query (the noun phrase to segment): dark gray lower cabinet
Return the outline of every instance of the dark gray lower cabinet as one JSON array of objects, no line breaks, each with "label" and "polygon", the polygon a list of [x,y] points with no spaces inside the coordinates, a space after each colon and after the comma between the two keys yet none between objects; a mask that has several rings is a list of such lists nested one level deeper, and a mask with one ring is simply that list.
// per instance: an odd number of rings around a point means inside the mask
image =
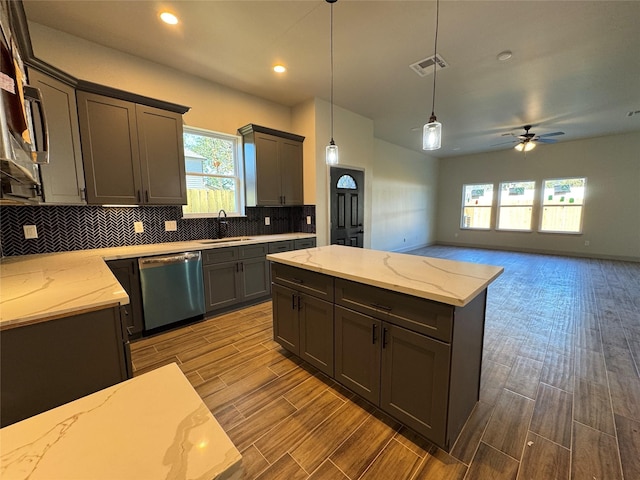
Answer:
[{"label": "dark gray lower cabinet", "polygon": [[212,312],[250,303],[268,297],[270,291],[269,274],[269,265],[266,259],[267,243],[233,247],[216,248],[203,252],[203,276],[205,291],[205,304],[207,312]]},{"label": "dark gray lower cabinet", "polygon": [[312,296],[278,284],[273,284],[272,291],[274,318],[274,337],[281,345],[328,375],[333,376],[334,368],[334,337],[333,304]]},{"label": "dark gray lower cabinet", "polygon": [[3,427],[77,399],[130,378],[131,365],[124,339],[119,307],[114,307],[3,330],[0,335],[0,426]]},{"label": "dark gray lower cabinet", "polygon": [[380,343],[382,348],[380,407],[408,426],[428,437],[444,444],[448,417],[450,346],[437,340],[382,321],[382,338]]},{"label": "dark gray lower cabinet", "polygon": [[140,283],[138,263],[137,259],[121,259],[106,262],[112,272],[129,296],[129,304],[122,306],[123,319],[128,339],[132,340],[141,337],[144,327],[144,321],[142,303],[142,297]]},{"label": "dark gray lower cabinet", "polygon": [[[479,398],[480,378],[486,297],[486,289],[464,307],[451,306],[351,281],[331,277],[307,270],[275,263],[272,268],[274,339],[284,347],[316,366],[308,357],[302,344],[304,320],[299,315],[301,292],[323,298],[322,302],[334,306],[334,373],[330,374],[337,381],[447,451],[451,448]],[[314,333],[315,337],[322,338],[322,334]]]}]

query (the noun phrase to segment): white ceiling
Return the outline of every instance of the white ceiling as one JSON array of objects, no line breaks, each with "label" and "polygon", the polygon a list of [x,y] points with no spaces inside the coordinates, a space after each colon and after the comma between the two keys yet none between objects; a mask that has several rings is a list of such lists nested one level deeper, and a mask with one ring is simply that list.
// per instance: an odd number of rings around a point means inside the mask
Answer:
[{"label": "white ceiling", "polygon": [[[627,112],[640,110],[640,1],[489,1],[441,0],[438,52],[451,67],[438,72],[435,113],[443,125],[443,148],[434,154],[442,157],[508,148],[494,145],[511,139],[501,135],[531,123],[536,134],[563,131],[566,135],[555,137],[560,141],[640,130],[640,114],[629,117]],[[291,107],[314,96],[329,100],[329,5],[323,0],[283,1],[166,1],[54,1],[24,0],[27,19],[91,41],[196,75]],[[431,110],[433,76],[419,77],[408,65],[433,54],[436,1],[400,0],[383,1],[341,0],[334,4],[334,104],[373,119],[376,137],[421,152],[421,126],[428,120]],[[173,29],[157,21],[159,8],[170,7],[182,21]],[[288,67],[288,73],[278,77],[270,68],[279,61]],[[512,50],[513,58],[500,63],[495,56],[502,50]],[[333,135],[339,145],[340,131]]]}]

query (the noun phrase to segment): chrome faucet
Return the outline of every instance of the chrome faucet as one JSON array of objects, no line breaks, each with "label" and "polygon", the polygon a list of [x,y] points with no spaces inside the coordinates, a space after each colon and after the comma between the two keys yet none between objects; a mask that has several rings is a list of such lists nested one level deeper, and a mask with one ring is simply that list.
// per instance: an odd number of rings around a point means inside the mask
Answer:
[{"label": "chrome faucet", "polygon": [[[228,222],[226,221],[227,215],[226,211],[224,209],[220,209],[218,213],[217,221],[218,223],[218,238],[222,238],[225,237],[228,229]],[[221,214],[225,214],[224,215],[225,220],[221,222]]]}]

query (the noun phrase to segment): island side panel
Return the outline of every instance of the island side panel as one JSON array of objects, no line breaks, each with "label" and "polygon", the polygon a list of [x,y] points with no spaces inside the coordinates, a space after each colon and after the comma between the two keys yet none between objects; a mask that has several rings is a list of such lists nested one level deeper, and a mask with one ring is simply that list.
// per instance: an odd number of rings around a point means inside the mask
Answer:
[{"label": "island side panel", "polygon": [[449,449],[458,436],[479,398],[481,376],[482,356],[485,320],[487,289],[485,288],[477,297],[464,307],[456,307],[454,312],[451,360],[451,370],[449,406],[449,415],[447,433],[447,445]]}]

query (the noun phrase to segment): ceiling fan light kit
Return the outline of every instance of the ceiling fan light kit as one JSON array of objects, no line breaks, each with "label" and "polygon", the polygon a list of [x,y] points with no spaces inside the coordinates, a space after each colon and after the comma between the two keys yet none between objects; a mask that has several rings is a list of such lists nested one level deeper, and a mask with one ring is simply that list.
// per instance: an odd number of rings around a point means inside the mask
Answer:
[{"label": "ceiling fan light kit", "polygon": [[[435,114],[436,81],[436,64],[434,61],[433,91],[432,96],[432,109],[431,116],[428,123],[423,126],[423,150],[429,151],[436,150],[441,148],[442,124],[437,121]],[[439,0],[436,0],[436,22],[434,46],[434,58],[437,58],[437,46],[439,17]]]},{"label": "ceiling fan light kit", "polygon": [[337,0],[326,0],[326,2],[330,4],[330,124],[331,138],[329,144],[326,148],[326,164],[331,166],[339,164],[339,156],[338,147],[335,143],[333,136],[334,115],[333,108],[334,110],[333,99],[333,71],[334,67],[333,50],[333,4],[337,2]]},{"label": "ceiling fan light kit", "polygon": [[528,152],[534,149],[536,145],[533,143],[529,141],[524,141],[520,143],[519,143],[514,147],[517,151],[522,152],[522,151],[527,152]]}]

